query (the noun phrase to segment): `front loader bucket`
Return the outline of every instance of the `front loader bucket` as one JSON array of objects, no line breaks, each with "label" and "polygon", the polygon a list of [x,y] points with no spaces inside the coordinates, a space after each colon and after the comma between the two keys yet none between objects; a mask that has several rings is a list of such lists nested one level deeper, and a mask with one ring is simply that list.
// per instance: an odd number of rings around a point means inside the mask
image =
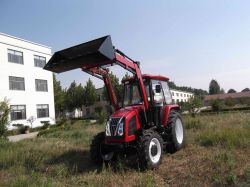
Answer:
[{"label": "front loader bucket", "polygon": [[111,61],[115,59],[115,50],[112,44],[111,38],[110,36],[107,36],[100,38],[75,46],[56,52],[54,54],[45,66],[44,69],[54,72],[59,73],[67,71],[74,69],[81,68],[86,65],[93,65],[96,67],[108,64],[110,64],[113,62]]}]

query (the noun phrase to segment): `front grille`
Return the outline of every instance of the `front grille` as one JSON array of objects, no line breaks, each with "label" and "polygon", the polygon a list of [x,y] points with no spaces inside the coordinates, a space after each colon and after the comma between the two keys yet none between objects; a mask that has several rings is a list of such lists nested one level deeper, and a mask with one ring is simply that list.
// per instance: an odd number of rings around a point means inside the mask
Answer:
[{"label": "front grille", "polygon": [[119,118],[111,118],[110,123],[110,128],[111,136],[115,136],[116,129],[119,121],[121,119]]}]

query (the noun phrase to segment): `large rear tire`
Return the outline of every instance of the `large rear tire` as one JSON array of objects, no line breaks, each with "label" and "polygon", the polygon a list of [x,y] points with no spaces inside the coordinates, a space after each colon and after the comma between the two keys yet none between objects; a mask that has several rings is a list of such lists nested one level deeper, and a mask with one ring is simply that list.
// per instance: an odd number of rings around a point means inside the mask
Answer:
[{"label": "large rear tire", "polygon": [[176,111],[171,111],[170,114],[168,121],[167,128],[168,138],[168,142],[166,148],[168,152],[173,153],[174,153],[179,150],[184,146],[185,140],[185,130],[183,125],[183,121],[181,115]]},{"label": "large rear tire", "polygon": [[102,133],[98,133],[93,139],[90,148],[90,154],[92,161],[96,163],[97,164],[108,163],[115,160],[116,158],[116,154],[112,149],[110,146],[104,144],[105,137],[105,133],[104,132],[100,132]]},{"label": "large rear tire", "polygon": [[138,152],[140,168],[143,169],[154,169],[158,167],[159,167],[160,164],[162,159],[163,147],[163,141],[160,135],[156,132],[152,130],[146,130],[143,134],[139,143],[139,147]]}]

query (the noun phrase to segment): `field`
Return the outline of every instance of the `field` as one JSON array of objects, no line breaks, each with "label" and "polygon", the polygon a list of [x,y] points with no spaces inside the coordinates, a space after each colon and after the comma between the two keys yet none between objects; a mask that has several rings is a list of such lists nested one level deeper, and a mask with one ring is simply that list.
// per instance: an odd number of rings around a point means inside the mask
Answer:
[{"label": "field", "polygon": [[103,166],[96,166],[91,163],[89,156],[89,146],[93,135],[104,129],[104,125],[91,124],[86,121],[73,121],[67,122],[62,126],[43,131],[37,139],[23,141],[15,143],[0,141],[0,186],[89,186],[185,186],[219,186],[223,185],[250,186],[250,113],[234,113],[232,114],[221,114],[206,116],[198,116],[194,118],[186,116],[184,118],[186,129],[186,145],[184,149],[174,154],[164,154],[163,160],[159,169],[152,171],[141,171],[136,166],[132,166],[124,162],[118,162],[116,166],[105,167]]}]

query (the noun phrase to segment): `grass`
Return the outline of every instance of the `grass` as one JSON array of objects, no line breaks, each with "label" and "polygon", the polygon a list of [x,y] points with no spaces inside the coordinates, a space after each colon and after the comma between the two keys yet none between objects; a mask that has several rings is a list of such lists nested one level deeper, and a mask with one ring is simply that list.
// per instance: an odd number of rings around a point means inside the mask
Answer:
[{"label": "grass", "polygon": [[20,141],[15,143],[0,140],[0,186],[14,186],[18,187],[31,186],[150,186],[208,186],[225,185],[250,186],[250,113],[234,113],[232,114],[204,115],[193,118],[184,115],[187,141],[184,149],[174,154],[165,154],[159,169],[152,171],[141,171],[135,167],[133,168],[120,160],[115,167],[96,166],[90,161],[89,154],[89,146],[93,136],[104,129],[104,125],[92,124],[83,120],[67,122],[58,127],[52,127],[48,130],[40,131],[38,139]]}]

